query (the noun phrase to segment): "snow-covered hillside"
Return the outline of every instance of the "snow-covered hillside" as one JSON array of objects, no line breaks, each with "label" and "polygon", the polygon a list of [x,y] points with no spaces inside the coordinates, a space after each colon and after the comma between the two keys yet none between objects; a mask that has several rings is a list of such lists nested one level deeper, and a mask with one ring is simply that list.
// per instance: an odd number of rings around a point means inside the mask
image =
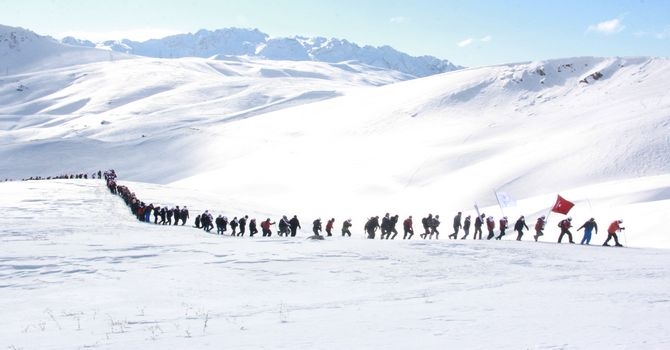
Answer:
[{"label": "snow-covered hillside", "polygon": [[[0,183],[0,237],[3,247],[0,257],[0,347],[12,349],[163,349],[167,348],[230,349],[267,348],[306,349],[378,348],[471,349],[610,349],[614,348],[663,349],[670,343],[667,321],[670,275],[667,268],[670,258],[667,250],[593,247],[510,241],[396,241],[365,240],[356,221],[353,238],[332,237],[322,241],[305,240],[310,220],[302,215],[303,229],[296,238],[236,238],[209,234],[187,226],[165,226],[135,222],[120,198],[110,195],[101,180],[54,180]],[[221,199],[213,193],[121,181],[146,199],[160,205],[189,204],[193,213]],[[224,213],[247,213],[260,219],[262,214],[226,207]]]},{"label": "snow-covered hillside", "polygon": [[26,29],[0,25],[0,75],[4,77],[11,76],[28,71],[40,71],[79,64],[104,61],[112,61],[130,58],[127,54],[77,46],[65,45],[49,37],[40,36]]},{"label": "snow-covered hillside", "polygon": [[[669,199],[667,179],[670,149],[670,96],[664,86],[670,77],[670,61],[658,58],[575,58],[470,69],[378,87],[403,78],[360,66],[294,62],[273,63],[233,58],[222,61],[191,59],[172,60],[142,59],[77,66],[55,71],[14,76],[3,80],[0,109],[3,125],[0,165],[4,177],[16,178],[92,169],[116,168],[128,180],[167,184],[211,192],[256,211],[278,214],[301,209],[307,216],[368,216],[378,212],[450,213],[471,208],[475,202],[485,206],[495,203],[494,190],[504,191],[521,201],[506,214],[536,216],[546,211],[559,191],[581,204],[575,210],[582,217],[600,214],[605,221],[628,214],[615,208]],[[631,187],[619,196],[584,190],[613,180],[639,181],[661,175],[653,187]],[[660,214],[631,218],[640,228],[659,230],[664,226]],[[30,89],[17,91],[18,79]]]},{"label": "snow-covered hillside", "polygon": [[153,39],[143,42],[138,42],[129,40],[107,41],[95,44],[89,41],[69,37],[62,39],[65,43],[87,47],[94,46],[124,53],[157,58],[199,57],[206,58],[219,55],[232,56],[250,56],[272,60],[311,61],[334,63],[353,61],[363,64],[398,71],[418,78],[463,68],[448,61],[430,56],[414,57],[396,50],[388,46],[374,47],[369,45],[361,46],[343,39],[317,37],[309,38],[299,36],[286,38],[272,38],[257,29],[226,28],[212,31],[203,30],[193,33],[175,35],[160,39]]}]

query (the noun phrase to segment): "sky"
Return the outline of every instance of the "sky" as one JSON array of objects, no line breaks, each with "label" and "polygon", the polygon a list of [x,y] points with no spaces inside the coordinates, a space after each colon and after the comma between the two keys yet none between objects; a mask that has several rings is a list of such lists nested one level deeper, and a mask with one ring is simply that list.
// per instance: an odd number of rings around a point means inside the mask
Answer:
[{"label": "sky", "polygon": [[39,34],[60,38],[68,35],[94,41],[125,38],[140,41],[174,34],[233,27],[256,28],[272,37],[296,36],[319,36],[346,39],[361,45],[388,45],[412,55],[431,55],[468,67],[580,56],[670,56],[670,2],[665,0],[572,0],[550,1],[514,0],[505,1],[353,0],[325,1],[303,0],[278,0],[274,1],[252,0],[173,0],[169,4],[156,0],[0,0],[0,24],[27,28]]}]

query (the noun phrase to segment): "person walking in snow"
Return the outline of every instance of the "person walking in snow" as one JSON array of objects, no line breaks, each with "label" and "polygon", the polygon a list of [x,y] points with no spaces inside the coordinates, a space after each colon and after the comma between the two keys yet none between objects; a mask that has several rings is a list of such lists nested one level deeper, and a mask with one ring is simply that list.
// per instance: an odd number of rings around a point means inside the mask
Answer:
[{"label": "person walking in snow", "polygon": [[414,233],[413,226],[412,217],[411,215],[406,219],[404,220],[403,224],[403,228],[404,232],[403,239],[411,239]]},{"label": "person walking in snow", "polygon": [[342,236],[348,235],[348,237],[351,237],[350,227],[352,226],[352,223],[350,218],[346,220],[343,223],[341,231],[342,231]]},{"label": "person walking in snow", "polygon": [[543,215],[537,219],[534,229],[535,229],[536,233],[534,236],[534,240],[537,242],[539,237],[543,235],[543,231],[546,223],[545,216]]},{"label": "person walking in snow", "polygon": [[495,221],[493,217],[492,216],[488,216],[490,217],[487,217],[486,222],[488,233],[487,240],[489,240],[495,237],[494,231],[495,227]]},{"label": "person walking in snow", "polygon": [[453,233],[448,236],[450,240],[451,238],[455,239],[459,238],[457,236],[460,228],[462,228],[461,217],[462,213],[460,212],[459,211],[455,217],[454,216],[453,223],[454,233]]},{"label": "person walking in snow", "polygon": [[280,220],[278,226],[279,230],[277,235],[282,236],[289,237],[290,233],[290,223],[286,215],[284,215]]},{"label": "person walking in snow", "polygon": [[574,244],[573,238],[571,232],[568,230],[572,227],[571,223],[572,219],[573,218],[569,217],[568,218],[560,221],[558,225],[560,227],[561,231],[560,235],[559,236],[558,243],[561,243],[563,236],[567,234],[569,239],[569,243],[573,243]]},{"label": "person walking in snow", "polygon": [[315,236],[320,236],[319,232],[321,232],[322,228],[321,218],[317,218],[317,219],[313,221],[313,232]]},{"label": "person walking in snow", "polygon": [[501,240],[501,239],[505,234],[505,232],[508,227],[508,220],[507,216],[504,216],[499,222],[500,235],[497,238],[496,236],[496,240]]},{"label": "person walking in snow", "polygon": [[174,217],[174,225],[178,225],[179,222],[181,218],[181,210],[178,205],[173,209]]},{"label": "person walking in snow", "polygon": [[583,227],[584,231],[584,235],[580,243],[582,245],[584,244],[589,245],[590,243],[592,233],[595,229],[595,234],[597,234],[598,229],[597,224],[594,218],[590,218],[590,219],[577,229],[577,231],[581,230]]},{"label": "person walking in snow", "polygon": [[262,236],[265,237],[271,237],[271,236],[272,230],[271,232],[270,226],[275,224],[275,222],[271,222],[270,218],[267,218],[266,220],[261,223],[262,232]]},{"label": "person walking in snow", "polygon": [[467,215],[464,221],[463,225],[463,229],[465,233],[463,237],[460,239],[465,240],[469,234],[469,230],[471,225],[471,216],[469,215]]},{"label": "person walking in snow", "polygon": [[[392,240],[399,234],[396,228],[396,227],[399,217],[400,216],[396,214],[390,218],[389,230],[389,234],[387,235],[387,239],[389,239],[389,235]],[[391,237],[390,234],[393,233],[393,234]]]},{"label": "person walking in snow", "polygon": [[428,216],[423,218],[422,221],[422,225],[424,229],[424,233],[420,235],[421,238],[426,239],[430,233],[430,225],[432,221],[432,214],[429,213]]},{"label": "person walking in snow", "polygon": [[518,234],[516,240],[520,242],[523,235],[523,228],[527,229],[525,230],[529,230],[529,229],[525,222],[525,217],[522,215],[516,222],[514,228],[514,229]]},{"label": "person walking in snow", "polygon": [[297,232],[298,229],[301,228],[299,220],[295,214],[292,219],[289,220],[290,227],[291,231],[291,236],[294,237],[296,236]]},{"label": "person walking in snow", "polygon": [[327,234],[327,236],[332,236],[332,231],[334,224],[335,219],[333,218],[327,221],[327,222],[325,230]]},{"label": "person walking in snow", "polygon": [[[189,217],[189,212],[186,206],[184,206],[181,211],[181,215],[180,215],[182,222],[182,226],[184,226],[186,222]],[[225,230],[225,225],[224,227],[224,232]]]},{"label": "person walking in snow", "polygon": [[435,215],[430,224],[430,232],[429,239],[432,239],[433,234],[435,234],[435,238],[436,240],[439,239],[439,234],[441,233],[437,230],[437,226],[438,228],[440,224],[439,217],[439,215]]},{"label": "person walking in snow", "polygon": [[250,237],[252,237],[256,234],[258,233],[256,218],[252,218],[249,222],[249,231]]},{"label": "person walking in snow", "polygon": [[624,228],[626,227],[620,227],[623,222],[623,220],[618,219],[620,220],[616,220],[611,223],[608,229],[608,236],[607,240],[603,243],[603,246],[609,246],[608,242],[613,238],[615,242],[615,246],[618,247],[622,247],[624,246],[620,244],[618,240],[617,232],[619,232],[626,229]]},{"label": "person walking in snow", "polygon": [[230,222],[230,226],[232,231],[231,235],[234,236],[239,236],[239,234],[236,234],[236,230],[238,226],[238,221],[237,217],[234,217],[232,221]]},{"label": "person walking in snow", "polygon": [[223,234],[223,218],[221,214],[220,213],[216,219],[215,218],[215,222],[217,229],[217,234]]},{"label": "person walking in snow", "polygon": [[386,237],[387,239],[390,234],[390,214],[386,213],[384,217],[382,219],[380,227],[381,231],[380,239],[385,239]]},{"label": "person walking in snow", "polygon": [[[481,215],[476,218],[474,226],[475,228],[473,239],[477,239],[481,240],[482,238],[482,227],[484,223],[485,219],[485,215],[483,212]],[[479,238],[476,237],[479,235]]]},{"label": "person walking in snow", "polygon": [[248,218],[248,215],[243,216],[245,217],[240,218],[238,222],[240,231],[239,236],[243,236],[245,232],[247,222]]},{"label": "person walking in snow", "polygon": [[376,231],[379,227],[379,216],[372,216],[366,223],[364,227],[365,232],[368,234],[368,239],[374,239]]}]

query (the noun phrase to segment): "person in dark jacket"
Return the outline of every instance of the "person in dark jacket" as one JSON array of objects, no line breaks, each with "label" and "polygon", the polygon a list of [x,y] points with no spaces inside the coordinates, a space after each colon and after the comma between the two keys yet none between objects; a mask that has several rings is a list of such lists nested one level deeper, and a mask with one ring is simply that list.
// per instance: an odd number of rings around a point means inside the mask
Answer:
[{"label": "person in dark jacket", "polygon": [[458,212],[456,216],[454,217],[453,221],[453,225],[454,233],[453,233],[449,235],[449,239],[457,239],[458,233],[460,228],[462,228],[461,218],[462,214],[461,212]]},{"label": "person in dark jacket", "polygon": [[238,226],[238,221],[237,217],[234,217],[232,221],[230,222],[231,232],[232,230],[231,235],[234,236],[238,236],[238,234],[236,234],[236,230]]},{"label": "person in dark jacket", "polygon": [[243,236],[245,232],[246,228],[247,221],[248,219],[248,215],[243,216],[245,217],[240,218],[238,222],[239,224],[240,234],[239,232],[238,236]]},{"label": "person in dark jacket", "polygon": [[215,223],[217,228],[217,234],[223,234],[223,219],[222,215],[217,215],[219,216],[215,219]]},{"label": "person in dark jacket", "polygon": [[343,223],[341,231],[342,231],[342,236],[348,235],[348,237],[351,237],[350,227],[352,226],[352,223],[350,218],[346,220]]},{"label": "person in dark jacket", "polygon": [[373,239],[375,238],[375,234],[377,230],[379,227],[379,216],[372,216],[366,223],[364,227],[365,232],[368,234],[368,239]]},{"label": "person in dark jacket", "polygon": [[514,228],[514,230],[518,233],[517,236],[516,240],[520,242],[523,235],[523,228],[525,227],[526,230],[530,230],[529,229],[525,222],[525,217],[522,215],[516,222]]},{"label": "person in dark jacket", "polygon": [[313,232],[315,236],[320,236],[319,232],[321,232],[322,228],[321,218],[317,218],[317,219],[313,221]]},{"label": "person in dark jacket", "polygon": [[558,226],[560,227],[561,231],[560,235],[559,236],[558,243],[561,243],[563,236],[567,234],[569,239],[569,243],[574,243],[572,235],[570,231],[568,230],[572,227],[571,223],[572,219],[573,218],[569,217],[568,218],[563,220],[559,222]]},{"label": "person in dark jacket", "polygon": [[291,232],[291,236],[294,237],[296,236],[297,232],[298,229],[301,228],[299,220],[295,214],[289,221]]},{"label": "person in dark jacket", "polygon": [[181,210],[179,206],[177,206],[173,209],[174,217],[174,225],[178,225],[179,222],[181,218]]},{"label": "person in dark jacket", "polygon": [[422,218],[422,225],[424,229],[424,233],[423,233],[419,236],[424,239],[426,239],[430,233],[430,226],[433,219],[432,214],[428,213],[430,214],[426,217]]},{"label": "person in dark jacket", "polygon": [[391,239],[395,239],[395,238],[398,234],[396,227],[399,217],[397,214],[390,218],[390,222],[389,229],[390,231],[388,235],[387,236],[387,240],[392,232],[394,234],[389,238]]},{"label": "person in dark jacket", "polygon": [[381,232],[380,239],[384,239],[389,237],[387,236],[390,236],[390,214],[386,213],[384,217],[382,218],[380,226]]},{"label": "person in dark jacket", "polygon": [[249,231],[250,237],[253,237],[257,232],[258,234],[257,224],[255,218],[252,218],[249,222]]},{"label": "person in dark jacket", "polygon": [[199,229],[201,228],[201,215],[196,215],[195,220],[195,227]]},{"label": "person in dark jacket", "polygon": [[290,223],[286,215],[284,215],[280,220],[278,226],[279,232],[278,230],[278,235],[281,236],[289,237],[290,233]]},{"label": "person in dark jacket", "polygon": [[429,239],[432,239],[433,234],[435,234],[435,238],[438,239],[439,239],[439,232],[436,228],[440,226],[439,215],[435,215],[431,221],[430,223],[430,227],[431,233],[430,231]]},{"label": "person in dark jacket", "polygon": [[463,229],[465,233],[463,237],[461,239],[465,240],[469,234],[469,230],[471,225],[471,216],[469,215],[467,215],[464,221],[463,225]]},{"label": "person in dark jacket", "polygon": [[473,239],[477,239],[478,234],[479,236],[479,240],[483,239],[482,238],[482,227],[484,223],[485,219],[485,215],[483,212],[481,215],[476,218],[474,226],[475,228]]},{"label": "person in dark jacket", "polygon": [[[182,222],[182,226],[185,225],[186,222],[189,217],[189,212],[186,206],[184,206],[181,211],[181,215],[180,215]],[[224,227],[224,232],[225,230],[225,225]]]},{"label": "person in dark jacket", "polygon": [[590,219],[577,229],[577,231],[582,230],[580,229],[584,228],[584,235],[580,243],[580,244],[584,244],[589,245],[591,238],[592,233],[595,229],[595,233],[597,234],[598,228],[597,223],[596,223],[594,218],[590,218]]}]

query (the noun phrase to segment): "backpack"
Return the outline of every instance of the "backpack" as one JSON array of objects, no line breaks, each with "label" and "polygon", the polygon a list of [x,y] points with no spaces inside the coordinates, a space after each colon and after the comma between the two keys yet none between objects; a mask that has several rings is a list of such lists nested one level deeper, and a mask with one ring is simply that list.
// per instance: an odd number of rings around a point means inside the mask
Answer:
[{"label": "backpack", "polygon": [[428,226],[428,219],[425,217],[424,217],[421,222],[423,223],[421,224],[425,227]]},{"label": "backpack", "polygon": [[557,226],[560,228],[562,228],[563,222],[563,220],[561,220],[558,224]]}]

